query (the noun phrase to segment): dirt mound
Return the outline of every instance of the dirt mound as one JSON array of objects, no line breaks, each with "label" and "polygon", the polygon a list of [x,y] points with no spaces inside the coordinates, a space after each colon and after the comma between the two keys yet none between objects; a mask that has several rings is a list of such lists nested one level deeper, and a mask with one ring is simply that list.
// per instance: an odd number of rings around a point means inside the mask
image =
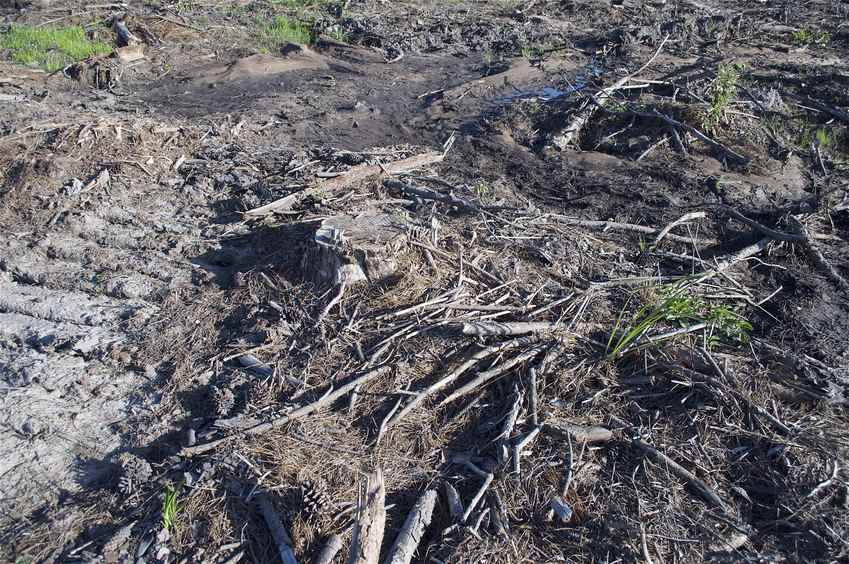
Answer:
[{"label": "dirt mound", "polygon": [[241,58],[226,65],[216,65],[190,74],[194,83],[206,85],[222,82],[233,82],[263,78],[276,75],[304,70],[323,69],[328,69],[327,62],[317,53],[303,46],[290,44],[281,49],[281,56],[275,56],[263,54],[256,54]]}]

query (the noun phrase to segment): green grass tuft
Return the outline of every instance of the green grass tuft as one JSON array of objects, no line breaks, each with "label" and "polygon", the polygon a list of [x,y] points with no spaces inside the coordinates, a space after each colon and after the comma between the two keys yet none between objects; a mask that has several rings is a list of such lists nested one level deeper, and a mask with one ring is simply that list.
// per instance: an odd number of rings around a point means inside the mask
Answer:
[{"label": "green grass tuft", "polygon": [[106,43],[88,40],[83,29],[77,26],[58,28],[41,28],[14,25],[7,31],[0,34],[0,49],[7,50],[12,61],[24,65],[41,68],[49,72],[57,71],[68,65],[93,55],[106,54],[112,51],[112,47]]},{"label": "green grass tuft", "polygon": [[263,46],[270,50],[274,50],[284,43],[310,44],[314,39],[310,27],[305,23],[285,17],[281,15],[272,20],[261,25],[259,35]]},{"label": "green grass tuft", "polygon": [[608,360],[615,360],[623,353],[631,349],[655,327],[662,324],[675,324],[683,326],[705,323],[709,332],[708,343],[713,344],[721,337],[745,343],[752,328],[751,324],[742,316],[723,305],[714,306],[697,296],[688,294],[685,289],[672,287],[664,291],[659,302],[646,305],[638,310],[624,331],[620,331],[627,303],[619,315],[607,345],[608,351]]},{"label": "green grass tuft", "polygon": [[161,521],[162,527],[171,530],[177,523],[178,506],[177,502],[178,490],[169,484],[166,487],[161,512]]}]

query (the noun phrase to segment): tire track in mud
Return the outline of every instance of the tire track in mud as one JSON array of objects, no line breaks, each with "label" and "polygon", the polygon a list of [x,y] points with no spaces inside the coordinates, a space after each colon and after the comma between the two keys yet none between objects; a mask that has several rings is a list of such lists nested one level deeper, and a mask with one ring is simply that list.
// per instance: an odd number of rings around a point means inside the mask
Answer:
[{"label": "tire track in mud", "polygon": [[156,371],[135,364],[136,332],[160,311],[158,303],[170,290],[191,285],[195,267],[190,261],[207,247],[202,232],[212,211],[202,214],[181,212],[206,199],[154,182],[140,184],[115,181],[104,194],[94,194],[91,201],[72,210],[53,226],[27,225],[6,241],[0,253],[0,364],[3,368],[0,391],[0,487],[12,501],[10,506],[23,515],[44,503],[52,504],[63,491],[71,494],[112,480],[114,472],[110,463],[115,454],[132,446],[131,424],[156,405],[157,398],[147,396],[145,388],[155,383]]}]

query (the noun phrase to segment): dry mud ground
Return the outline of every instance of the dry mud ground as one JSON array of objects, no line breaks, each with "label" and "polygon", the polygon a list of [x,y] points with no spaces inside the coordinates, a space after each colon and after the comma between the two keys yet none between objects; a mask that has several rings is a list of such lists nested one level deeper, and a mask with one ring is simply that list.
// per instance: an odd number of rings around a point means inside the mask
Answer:
[{"label": "dry mud ground", "polygon": [[[285,526],[297,561],[312,561],[335,534],[342,540],[336,562],[347,558],[366,475],[381,467],[386,493],[384,558],[416,499],[429,489],[440,495],[414,559],[420,562],[838,561],[849,555],[846,388],[849,383],[849,204],[849,5],[844,1],[576,1],[391,3],[188,2],[2,4],[5,23],[77,25],[114,44],[108,18],[121,11],[146,56],[129,64],[104,56],[52,75],[0,61],[0,492],[0,552],[9,562],[275,562],[282,558],[268,521]],[[334,286],[319,275],[327,259],[314,245],[316,231],[343,215],[342,261],[365,271],[369,281]],[[260,42],[260,22],[279,14],[309,21],[317,41],[309,48]],[[447,148],[443,160],[391,178],[392,162]],[[378,163],[383,167],[350,183],[344,175]],[[247,212],[294,194],[271,214]],[[365,224],[377,240],[350,239]]]}]

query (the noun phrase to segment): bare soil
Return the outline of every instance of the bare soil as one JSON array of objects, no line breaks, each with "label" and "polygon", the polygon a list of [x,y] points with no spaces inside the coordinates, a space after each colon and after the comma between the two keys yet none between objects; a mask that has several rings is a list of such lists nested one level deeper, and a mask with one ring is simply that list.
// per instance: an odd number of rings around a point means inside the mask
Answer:
[{"label": "bare soil", "polygon": [[[117,45],[110,18],[122,13],[145,57],[125,63],[115,57],[93,58],[53,74],[0,61],[0,558],[14,562],[275,562],[282,558],[256,499],[266,499],[288,532],[297,561],[314,561],[332,534],[344,540],[335,562],[346,560],[366,474],[381,468],[387,489],[383,560],[416,499],[431,488],[441,496],[413,560],[420,562],[834,562],[848,557],[849,346],[849,5],[844,1],[503,1],[298,3],[260,2],[0,3],[4,24],[84,25],[91,35]],[[366,280],[350,284],[315,274],[323,259],[315,237],[326,225],[342,225],[341,262],[362,267]],[[281,14],[308,21],[316,40],[310,46],[261,43],[260,22]],[[444,150],[442,161],[390,178],[392,162]],[[337,400],[300,416],[302,409],[376,369],[380,373]],[[468,361],[469,369],[407,410],[414,397]],[[716,102],[726,72],[734,74],[728,101]],[[451,514],[450,489],[455,488],[468,516]],[[589,117],[571,142],[560,143],[580,115]],[[627,335],[651,310],[662,314],[642,331]],[[250,212],[283,198],[292,203],[265,214]],[[344,178],[370,165],[378,171],[350,184]],[[570,508],[566,519],[551,515],[552,502]],[[672,314],[668,299],[691,313]],[[470,334],[482,328],[517,334]],[[531,437],[518,457],[511,447]]]}]

